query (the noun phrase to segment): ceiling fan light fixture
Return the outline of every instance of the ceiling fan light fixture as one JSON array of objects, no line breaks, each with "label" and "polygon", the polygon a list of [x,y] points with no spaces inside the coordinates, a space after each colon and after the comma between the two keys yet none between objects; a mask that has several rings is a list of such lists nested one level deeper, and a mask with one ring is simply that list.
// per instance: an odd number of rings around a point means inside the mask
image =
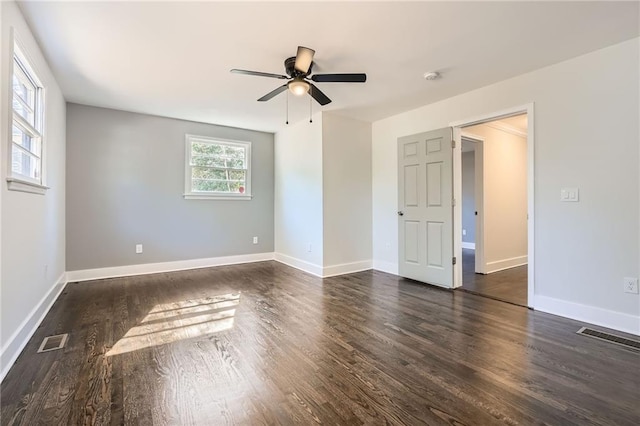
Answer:
[{"label": "ceiling fan light fixture", "polygon": [[292,93],[297,96],[301,96],[307,93],[308,93],[310,86],[306,81],[299,79],[293,79],[288,85],[288,87],[291,92]]}]

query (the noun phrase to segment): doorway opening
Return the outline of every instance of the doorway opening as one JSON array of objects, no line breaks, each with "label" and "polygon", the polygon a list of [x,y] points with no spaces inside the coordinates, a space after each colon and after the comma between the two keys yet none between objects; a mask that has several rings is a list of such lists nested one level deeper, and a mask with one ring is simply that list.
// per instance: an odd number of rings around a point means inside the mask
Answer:
[{"label": "doorway opening", "polygon": [[533,165],[532,106],[521,109],[482,118],[454,125],[454,138],[461,149],[454,150],[454,198],[461,201],[456,204],[454,214],[454,250],[459,261],[454,267],[454,288],[525,307],[533,307]]}]

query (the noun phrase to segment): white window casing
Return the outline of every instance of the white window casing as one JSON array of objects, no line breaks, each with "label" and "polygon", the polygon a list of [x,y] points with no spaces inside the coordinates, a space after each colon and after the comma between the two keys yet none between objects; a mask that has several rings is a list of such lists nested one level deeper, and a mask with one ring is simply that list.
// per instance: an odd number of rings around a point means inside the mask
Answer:
[{"label": "white window casing", "polygon": [[9,164],[7,181],[8,189],[39,194],[44,194],[47,188],[44,184],[44,120],[44,88],[37,75],[14,36],[11,75],[11,134],[8,160]]},{"label": "white window casing", "polygon": [[251,184],[251,142],[229,140],[186,134],[185,139],[185,188],[184,195],[185,199],[234,200],[248,200],[252,199]]}]

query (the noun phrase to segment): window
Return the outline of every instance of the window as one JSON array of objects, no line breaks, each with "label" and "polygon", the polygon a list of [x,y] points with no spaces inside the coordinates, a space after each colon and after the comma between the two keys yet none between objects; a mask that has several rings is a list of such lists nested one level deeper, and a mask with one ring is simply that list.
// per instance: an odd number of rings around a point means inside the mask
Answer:
[{"label": "window", "polygon": [[185,198],[236,199],[251,199],[251,142],[227,141],[200,136],[186,135]]},{"label": "window", "polygon": [[43,142],[42,133],[44,117],[43,94],[43,88],[32,68],[18,46],[14,43],[13,69],[12,76],[12,127],[11,150],[11,172],[8,180],[10,189],[41,193],[46,187],[42,186],[43,181],[42,146]]}]

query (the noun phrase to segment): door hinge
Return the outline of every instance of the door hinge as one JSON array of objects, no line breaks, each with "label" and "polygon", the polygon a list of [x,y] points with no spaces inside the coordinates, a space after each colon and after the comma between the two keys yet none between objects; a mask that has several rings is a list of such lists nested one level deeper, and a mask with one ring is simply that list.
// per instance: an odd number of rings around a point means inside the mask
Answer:
[{"label": "door hinge", "polygon": [[455,140],[453,140],[452,139],[451,144],[451,146],[454,150],[456,145]]},{"label": "door hinge", "polygon": [[457,261],[457,259],[458,258],[454,257],[452,259],[452,264],[455,265],[456,265]]},{"label": "door hinge", "polygon": [[454,206],[455,208],[456,204],[456,200],[454,197],[452,200],[452,206]]}]

